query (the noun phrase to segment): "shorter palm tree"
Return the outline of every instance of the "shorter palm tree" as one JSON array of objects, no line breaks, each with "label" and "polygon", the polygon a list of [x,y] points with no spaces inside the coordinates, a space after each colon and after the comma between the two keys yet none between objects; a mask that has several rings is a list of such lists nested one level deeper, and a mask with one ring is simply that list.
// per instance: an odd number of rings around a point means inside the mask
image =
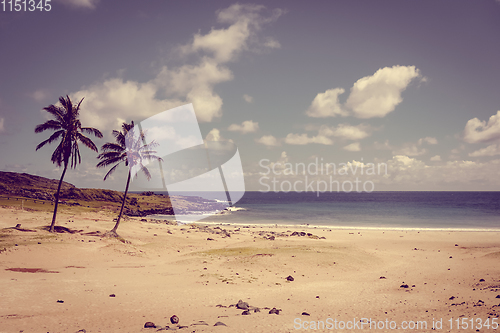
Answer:
[{"label": "shorter palm tree", "polygon": [[148,144],[144,144],[145,138],[145,134],[141,131],[137,136],[135,132],[134,121],[129,124],[123,122],[121,131],[112,130],[112,133],[115,138],[115,142],[108,142],[101,147],[102,152],[97,157],[101,160],[96,167],[106,167],[115,164],[104,176],[104,181],[114,172],[122,162],[129,168],[126,186],[120,211],[116,223],[113,228],[109,233],[113,236],[118,236],[117,231],[121,218],[125,204],[133,169],[138,170],[143,172],[149,181],[152,175],[142,161],[163,160],[154,154],[157,152],[151,149],[159,145],[154,141]]},{"label": "shorter palm tree", "polygon": [[52,154],[51,161],[59,167],[63,164],[63,169],[55,196],[55,202],[52,220],[49,231],[54,232],[60,193],[62,183],[68,167],[76,168],[77,164],[81,163],[81,158],[78,143],[82,143],[87,147],[96,152],[98,151],[97,147],[92,140],[83,134],[84,133],[93,135],[102,139],[102,134],[98,129],[90,127],[82,127],[81,123],[79,119],[80,108],[83,98],[75,106],[67,95],[65,99],[62,95],[59,99],[59,105],[50,105],[44,108],[54,119],[48,120],[44,123],[40,124],[35,127],[35,133],[40,133],[47,130],[55,131],[47,140],[45,140],[36,146],[36,151],[44,146],[60,139],[60,142]]}]

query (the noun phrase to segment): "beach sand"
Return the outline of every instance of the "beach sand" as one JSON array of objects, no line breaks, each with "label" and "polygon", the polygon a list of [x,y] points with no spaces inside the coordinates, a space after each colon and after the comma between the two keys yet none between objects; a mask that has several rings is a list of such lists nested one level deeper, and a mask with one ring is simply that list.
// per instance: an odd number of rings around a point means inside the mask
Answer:
[{"label": "beach sand", "polygon": [[[433,324],[442,320],[442,327],[435,330],[441,332],[457,332],[456,319],[466,318],[470,330],[470,318],[497,323],[500,312],[500,232],[485,232],[374,230],[332,230],[302,227],[277,227],[210,225],[206,228],[186,225],[179,226],[142,221],[138,218],[126,219],[117,230],[124,240],[85,234],[98,231],[102,233],[112,228],[114,215],[105,213],[59,214],[57,224],[80,232],[51,234],[40,228],[50,223],[51,213],[0,208],[0,332],[111,332],[154,332],[167,326],[180,332],[293,332],[325,324],[325,331],[339,331],[342,323],[348,327],[364,318],[371,320],[372,330],[378,332],[395,332],[385,327],[392,321],[399,327],[426,320],[427,326],[399,331],[431,332]],[[251,308],[249,316],[234,305],[240,300],[247,303]],[[491,326],[480,328],[479,332],[500,332]],[[311,232],[312,236],[291,236],[295,232]],[[180,319],[177,325],[169,323],[173,314]],[[145,322],[153,322],[158,328],[144,328]],[[279,310],[279,314],[268,314],[273,307]],[[19,223],[24,231],[13,228]],[[213,326],[220,321],[227,326]],[[362,331],[370,330],[367,322]],[[350,331],[362,330],[355,326]],[[450,329],[450,318],[454,326]]]}]

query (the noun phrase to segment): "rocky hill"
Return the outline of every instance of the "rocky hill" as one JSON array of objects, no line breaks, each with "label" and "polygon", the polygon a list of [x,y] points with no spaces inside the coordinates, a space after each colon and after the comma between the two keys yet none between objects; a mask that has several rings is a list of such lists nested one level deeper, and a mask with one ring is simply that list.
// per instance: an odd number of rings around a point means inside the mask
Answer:
[{"label": "rocky hill", "polygon": [[[7,195],[17,196],[36,199],[54,201],[59,181],[57,180],[24,173],[6,172],[0,171],[0,194]],[[123,198],[122,192],[102,189],[80,189],[69,183],[63,182],[61,189],[60,200],[67,199],[90,201],[95,200],[99,201],[120,202]]]}]

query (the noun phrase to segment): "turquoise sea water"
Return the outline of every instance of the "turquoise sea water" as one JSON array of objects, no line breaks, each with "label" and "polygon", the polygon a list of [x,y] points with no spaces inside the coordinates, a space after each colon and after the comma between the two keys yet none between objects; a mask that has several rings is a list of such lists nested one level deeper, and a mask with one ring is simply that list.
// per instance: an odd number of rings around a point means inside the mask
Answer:
[{"label": "turquoise sea water", "polygon": [[319,197],[314,193],[304,193],[246,192],[242,199],[233,206],[246,209],[222,215],[210,215],[198,222],[203,223],[260,224],[297,225],[308,224],[312,226],[335,227],[411,228],[462,229],[500,229],[500,192],[383,192],[361,193],[322,193]]}]

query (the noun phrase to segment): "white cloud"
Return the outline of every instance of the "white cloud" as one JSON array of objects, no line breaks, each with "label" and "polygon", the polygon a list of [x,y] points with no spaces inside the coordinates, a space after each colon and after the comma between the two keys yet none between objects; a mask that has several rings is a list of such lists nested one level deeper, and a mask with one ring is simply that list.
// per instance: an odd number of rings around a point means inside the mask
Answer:
[{"label": "white cloud", "polygon": [[304,145],[308,144],[313,143],[328,145],[333,145],[333,141],[329,138],[323,135],[319,134],[316,136],[310,137],[306,134],[298,134],[290,133],[286,136],[285,141],[287,144],[296,145]]},{"label": "white cloud", "polygon": [[431,156],[430,161],[441,161],[441,159],[440,155],[436,155],[432,157]]},{"label": "white cloud", "polygon": [[412,143],[405,144],[402,148],[394,150],[393,154],[397,155],[418,156],[425,154],[427,151],[426,149],[421,147],[424,143],[432,145],[434,145],[438,143],[437,139],[433,137],[426,137],[424,138],[420,138],[417,142],[416,144]]},{"label": "white cloud", "polygon": [[485,148],[480,149],[471,153],[469,153],[469,156],[474,157],[493,156],[500,155],[500,145],[495,144],[491,144],[493,145],[490,145]]},{"label": "white cloud", "polygon": [[418,140],[417,144],[420,145],[423,143],[425,143],[429,144],[434,145],[438,143],[437,139],[433,137],[426,137]]},{"label": "white cloud", "polygon": [[281,47],[281,44],[276,40],[270,37],[268,37],[264,43],[264,46],[268,48],[275,49],[277,49]]},{"label": "white cloud", "polygon": [[247,120],[249,121],[243,121],[242,125],[234,124],[230,125],[228,129],[230,131],[235,131],[240,132],[243,134],[249,133],[257,131],[259,127],[258,122],[254,122],[251,120]]},{"label": "white cloud", "polygon": [[358,118],[364,119],[378,117],[384,117],[395,109],[396,106],[402,102],[401,94],[408,86],[413,79],[420,78],[422,82],[426,80],[420,74],[419,70],[414,66],[398,66],[380,68],[373,75],[364,77],[355,82],[345,103],[341,104],[338,97],[346,91],[342,88],[336,88],[327,90],[323,93],[319,93],[314,99],[306,114],[311,117],[326,117],[345,116],[352,115]]},{"label": "white cloud", "polygon": [[99,1],[100,0],[57,0],[60,2],[69,6],[76,8],[82,8],[95,9],[96,6]]},{"label": "white cloud", "polygon": [[210,122],[222,115],[223,99],[213,90],[216,85],[233,79],[233,73],[223,63],[235,60],[237,55],[251,46],[258,48],[260,44],[257,34],[263,24],[274,21],[281,15],[281,11],[276,10],[265,16],[263,13],[265,6],[235,4],[218,12],[218,23],[231,24],[227,28],[213,29],[205,35],[197,33],[189,44],[179,47],[183,53],[203,53],[195,64],[187,64],[172,68],[163,67],[158,70],[158,75],[145,82],[129,81],[118,78],[114,78],[92,84],[70,95],[75,99],[85,97],[84,106],[85,110],[80,114],[85,126],[96,126],[104,132],[109,132],[123,121],[140,120],[174,107],[189,103],[193,103],[197,118],[202,122]]},{"label": "white cloud", "polygon": [[313,117],[319,118],[341,116],[347,116],[348,112],[344,110],[342,106],[339,101],[338,96],[344,93],[346,91],[342,88],[336,88],[327,90],[323,93],[318,93],[312,102],[306,113],[308,116]]},{"label": "white cloud", "polygon": [[467,123],[464,130],[464,141],[468,143],[475,143],[488,142],[500,139],[500,110],[495,114],[490,117],[487,123],[485,121],[481,121],[477,118],[470,119]]},{"label": "white cloud", "polygon": [[[310,136],[306,134],[301,134],[289,133],[285,139],[286,143],[294,145],[303,145],[315,143],[318,144],[331,145],[335,142],[331,138],[338,138],[342,140],[360,140],[369,136],[371,130],[370,126],[363,124],[353,126],[346,124],[340,124],[336,127],[330,127],[326,125],[321,125],[319,128],[315,126],[306,126],[306,130],[317,130],[318,134],[315,136]],[[355,145],[351,146],[355,148]]]},{"label": "white cloud", "polygon": [[355,143],[352,143],[342,148],[345,150],[353,152],[357,152],[361,150],[359,141]]},{"label": "white cloud", "polygon": [[329,127],[325,125],[321,126],[319,130],[320,135],[337,137],[342,139],[351,140],[360,140],[365,138],[369,136],[370,126],[362,124],[356,126],[352,126],[347,124],[340,124],[336,127]]},{"label": "white cloud", "polygon": [[80,116],[83,126],[95,127],[100,129],[105,133],[119,127],[124,120],[127,121],[133,120],[138,121],[158,113],[183,104],[185,101],[177,100],[160,100],[155,98],[157,91],[157,87],[153,82],[141,83],[134,81],[125,81],[121,79],[115,78],[86,87],[79,91],[71,94],[72,99],[77,100],[86,97],[82,103],[82,111]]},{"label": "white cloud", "polygon": [[[233,142],[230,138],[229,140],[223,137],[222,136],[217,128],[213,128],[207,135],[206,134],[205,141],[210,141],[222,143],[233,143]],[[218,148],[231,147],[229,146],[221,146]]]},{"label": "white cloud", "polygon": [[394,110],[396,106],[402,102],[401,94],[407,87],[414,78],[420,77],[419,70],[414,66],[401,66],[397,66],[381,68],[371,76],[364,77],[360,79],[353,85],[349,96],[345,104],[354,114],[357,118],[364,118],[383,117]]},{"label": "white cloud", "polygon": [[258,143],[268,146],[279,146],[280,144],[278,140],[273,136],[271,135],[265,135],[260,138],[255,140]]},{"label": "white cloud", "polygon": [[420,148],[416,145],[412,144],[414,145],[408,145],[397,150],[393,151],[393,154],[400,155],[415,156],[419,156],[424,154],[428,151],[424,148]]},{"label": "white cloud", "polygon": [[[199,33],[195,34],[191,43],[180,48],[182,53],[187,54],[202,51],[212,54],[215,60],[221,63],[235,60],[235,59],[241,51],[249,49],[249,44],[253,44],[257,47],[261,44],[256,37],[256,32],[261,29],[262,25],[276,20],[282,13],[280,10],[276,10],[266,17],[261,14],[266,7],[262,5],[246,4],[233,4],[228,8],[218,11],[217,20],[220,23],[232,24],[227,28],[219,29],[212,28],[208,34],[203,35]],[[278,42],[268,38],[262,45],[269,48],[276,48],[280,46]]]},{"label": "white cloud", "polygon": [[244,93],[243,98],[247,103],[252,103],[253,101],[253,97],[249,95],[245,94]]}]

